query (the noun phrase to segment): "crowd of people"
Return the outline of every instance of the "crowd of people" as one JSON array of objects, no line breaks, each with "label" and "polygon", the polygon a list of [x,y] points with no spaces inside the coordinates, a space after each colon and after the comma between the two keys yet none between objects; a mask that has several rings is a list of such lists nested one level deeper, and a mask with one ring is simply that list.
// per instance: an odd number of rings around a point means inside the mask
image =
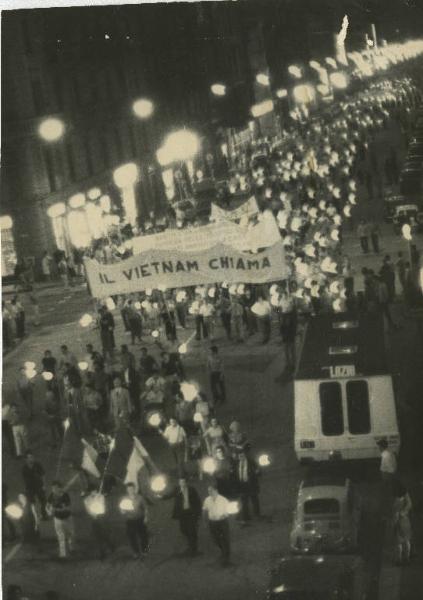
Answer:
[{"label": "crowd of people", "polygon": [[[364,162],[371,137],[388,125],[389,119],[397,119],[420,99],[419,92],[409,79],[372,84],[367,91],[338,104],[337,109],[299,127],[286,139],[261,142],[238,157],[236,172],[229,184],[234,191],[242,187],[252,190],[262,211],[270,210],[277,219],[291,276],[271,285],[217,285],[192,288],[147,290],[131,296],[116,297],[100,303],[96,321],[100,335],[101,351],[88,344],[83,357],[76,357],[64,343],[57,356],[48,349],[39,360],[44,381],[42,412],[48,427],[50,445],[55,448],[63,446],[67,422],[101,454],[108,442],[122,426],[137,434],[147,431],[161,436],[169,448],[178,482],[173,494],[173,518],[178,521],[190,555],[198,553],[198,529],[202,512],[225,565],[230,562],[230,515],[237,514],[242,526],[261,514],[259,494],[261,470],[239,419],[224,425],[220,417],[220,407],[229,402],[223,361],[218,350],[219,321],[228,340],[239,344],[260,331],[263,344],[271,339],[272,321],[276,319],[285,346],[288,371],[294,368],[298,317],[329,311],[381,311],[394,327],[389,306],[395,296],[395,267],[387,255],[377,276],[368,269],[363,272],[364,290],[356,290],[350,260],[341,252],[342,227],[357,201],[357,180],[365,181]],[[3,520],[10,539],[19,534],[25,543],[38,543],[41,520],[53,519],[61,559],[65,559],[74,548],[74,507],[67,489],[56,476],[47,495],[44,468],[31,451],[31,422],[41,403],[34,403],[34,367],[23,366],[16,379],[17,402],[4,403],[2,418],[3,437],[11,455],[22,462],[22,493],[18,495],[19,517],[15,522],[5,511],[8,502],[7,483],[3,489]],[[103,484],[74,464],[82,483],[83,500],[99,559],[115,551],[115,539],[111,534],[106,506],[111,504],[113,485],[104,488]],[[134,559],[143,558],[150,550],[149,512],[152,500],[144,496],[138,483],[126,483],[125,499],[118,504]],[[211,394],[187,384],[180,333],[193,321],[196,339],[210,342],[207,364]],[[91,255],[105,263],[130,256],[131,243],[105,241],[92,249]],[[132,349],[125,343],[116,351],[114,308],[119,307],[125,329],[131,337]],[[402,537],[410,507],[403,489],[396,494],[395,511]],[[25,331],[18,299],[16,313],[8,317],[8,307],[3,306],[3,325],[14,318],[17,336]],[[404,292],[409,266],[400,255],[396,267]],[[207,478],[208,492],[203,501],[193,481]],[[146,335],[157,339],[155,356],[142,344]],[[66,287],[69,282],[68,260],[63,255],[59,262],[67,272],[61,274]],[[371,230],[373,249],[378,252],[377,228]],[[42,270],[47,278],[51,274],[47,252]],[[401,537],[401,560],[410,553]],[[173,347],[167,351],[159,340],[162,334]],[[370,248],[364,241],[364,234],[359,236],[364,253]]]}]

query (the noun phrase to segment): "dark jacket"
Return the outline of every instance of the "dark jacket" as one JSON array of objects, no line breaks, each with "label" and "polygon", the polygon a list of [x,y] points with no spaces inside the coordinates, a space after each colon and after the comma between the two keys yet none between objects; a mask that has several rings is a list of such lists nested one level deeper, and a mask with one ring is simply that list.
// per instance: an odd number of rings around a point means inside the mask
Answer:
[{"label": "dark jacket", "polygon": [[189,509],[183,510],[183,496],[182,492],[179,488],[176,493],[172,517],[174,519],[181,519],[184,515],[199,519],[201,515],[202,511],[202,504],[198,493],[196,489],[188,485]]},{"label": "dark jacket", "polygon": [[236,462],[235,471],[235,476],[239,491],[242,493],[259,493],[259,484],[260,470],[256,462],[251,458],[247,456],[247,481],[240,481],[240,474],[239,461]]}]

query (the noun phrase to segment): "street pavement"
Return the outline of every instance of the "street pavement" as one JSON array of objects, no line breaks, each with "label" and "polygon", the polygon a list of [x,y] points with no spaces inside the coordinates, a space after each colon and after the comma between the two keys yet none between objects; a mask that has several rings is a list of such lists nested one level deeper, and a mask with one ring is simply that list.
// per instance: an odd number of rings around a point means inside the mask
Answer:
[{"label": "street pavement", "polygon": [[[99,597],[105,600],[168,598],[172,600],[258,599],[262,597],[269,575],[269,569],[280,555],[289,551],[288,538],[298,485],[306,471],[297,464],[293,449],[293,382],[281,376],[284,370],[284,357],[275,326],[271,342],[264,346],[256,336],[237,346],[223,340],[223,332],[219,329],[219,344],[225,365],[229,402],[217,412],[224,426],[236,417],[251,440],[255,453],[268,452],[273,462],[262,474],[261,493],[263,518],[242,529],[235,518],[231,524],[233,565],[223,570],[218,561],[218,553],[204,525],[200,529],[200,556],[192,559],[182,555],[185,547],[176,523],[171,518],[172,501],[158,501],[151,508],[150,528],[152,535],[151,553],[144,562],[132,560],[124,532],[124,524],[114,508],[119,496],[110,497],[110,523],[118,548],[112,557],[103,561],[96,560],[86,515],[83,510],[79,489],[72,480],[73,474],[62,467],[60,477],[68,483],[75,512],[77,545],[75,555],[64,564],[57,561],[57,545],[51,521],[41,523],[41,541],[38,549],[6,543],[3,549],[4,585],[20,582],[29,598],[40,598],[46,589],[57,589],[64,600],[86,600]],[[363,499],[363,516],[360,547],[365,560],[370,600],[421,600],[423,511],[422,486],[421,448],[415,441],[421,433],[422,414],[421,391],[423,387],[423,323],[418,316],[407,314],[400,300],[394,306],[394,316],[401,328],[387,334],[389,354],[396,378],[397,400],[403,441],[400,460],[401,473],[408,485],[416,508],[413,515],[417,555],[411,566],[401,569],[392,565],[393,551],[392,532],[380,518],[379,491],[376,465],[348,465],[345,469],[358,486]],[[86,343],[91,342],[99,349],[99,335],[95,329],[79,327],[78,318],[92,307],[85,290],[79,288],[69,292],[57,288],[43,291],[41,304],[42,326],[31,329],[31,335],[4,359],[3,393],[5,399],[14,397],[14,383],[18,367],[26,360],[40,361],[44,349],[49,348],[56,354],[64,341],[79,358],[83,357]],[[362,267],[380,268],[383,254],[406,250],[405,242],[394,235],[390,225],[382,225],[381,254],[363,256],[354,231],[344,231],[344,252],[351,258],[355,272],[359,273]],[[41,411],[43,382],[36,381],[36,416],[31,428],[31,446],[46,468],[48,485],[54,477],[59,453],[46,444],[46,425]],[[191,340],[185,360],[188,377],[210,393],[205,370],[207,343]],[[4,476],[12,499],[22,488],[19,463],[3,453]],[[380,219],[382,199],[369,197],[360,189],[358,214]],[[117,344],[129,342],[117,314]],[[161,451],[153,458],[165,470],[169,464],[167,454]],[[378,150],[381,163],[388,144],[378,139]],[[192,325],[189,331],[178,330],[180,343],[192,335]],[[144,341],[157,356],[159,349],[151,337]],[[160,441],[145,439],[146,447],[160,448]],[[196,485],[204,498],[205,481],[197,481]],[[398,133],[394,129],[389,140],[395,140]],[[416,243],[422,249],[420,238]]]}]

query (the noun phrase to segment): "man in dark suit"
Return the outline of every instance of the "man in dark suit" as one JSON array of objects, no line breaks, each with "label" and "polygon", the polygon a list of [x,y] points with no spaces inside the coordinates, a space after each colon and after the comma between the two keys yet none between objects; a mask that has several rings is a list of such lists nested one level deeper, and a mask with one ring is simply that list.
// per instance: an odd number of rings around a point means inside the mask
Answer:
[{"label": "man in dark suit", "polygon": [[188,485],[186,480],[182,478],[179,481],[179,487],[176,493],[173,514],[173,518],[179,521],[181,533],[186,537],[188,544],[188,552],[194,557],[198,552],[198,528],[199,520],[201,516],[202,508],[201,500],[197,491],[194,487]]},{"label": "man in dark suit", "polygon": [[250,501],[252,506],[254,517],[260,517],[259,491],[260,491],[259,485],[260,469],[256,462],[250,455],[250,448],[247,443],[239,454],[236,467],[236,478],[239,496],[241,503],[241,513],[240,515],[242,524],[245,526],[250,519]]}]

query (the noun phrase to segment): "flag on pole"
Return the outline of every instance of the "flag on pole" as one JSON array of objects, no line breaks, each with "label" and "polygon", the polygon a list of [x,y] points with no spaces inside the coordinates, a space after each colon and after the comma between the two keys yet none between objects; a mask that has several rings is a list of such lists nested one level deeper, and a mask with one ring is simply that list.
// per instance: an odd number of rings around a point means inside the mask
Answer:
[{"label": "flag on pole", "polygon": [[114,449],[107,468],[107,473],[116,477],[126,483],[134,483],[138,489],[139,473],[144,467],[148,468],[151,464],[151,460],[148,452],[138,438],[137,439],[127,427],[123,426],[117,431]]},{"label": "flag on pole", "polygon": [[146,465],[145,458],[148,458],[148,454],[144,447],[138,439],[134,435],[133,440],[133,449],[128,462],[126,470],[126,476],[124,480],[124,484],[133,483],[138,489],[138,476],[141,469]]},{"label": "flag on pole", "polygon": [[95,448],[92,446],[84,439],[80,435],[77,431],[73,423],[71,422],[65,431],[63,442],[63,447],[62,455],[64,460],[73,461],[86,471],[96,478],[100,478],[99,464],[101,461]]}]

